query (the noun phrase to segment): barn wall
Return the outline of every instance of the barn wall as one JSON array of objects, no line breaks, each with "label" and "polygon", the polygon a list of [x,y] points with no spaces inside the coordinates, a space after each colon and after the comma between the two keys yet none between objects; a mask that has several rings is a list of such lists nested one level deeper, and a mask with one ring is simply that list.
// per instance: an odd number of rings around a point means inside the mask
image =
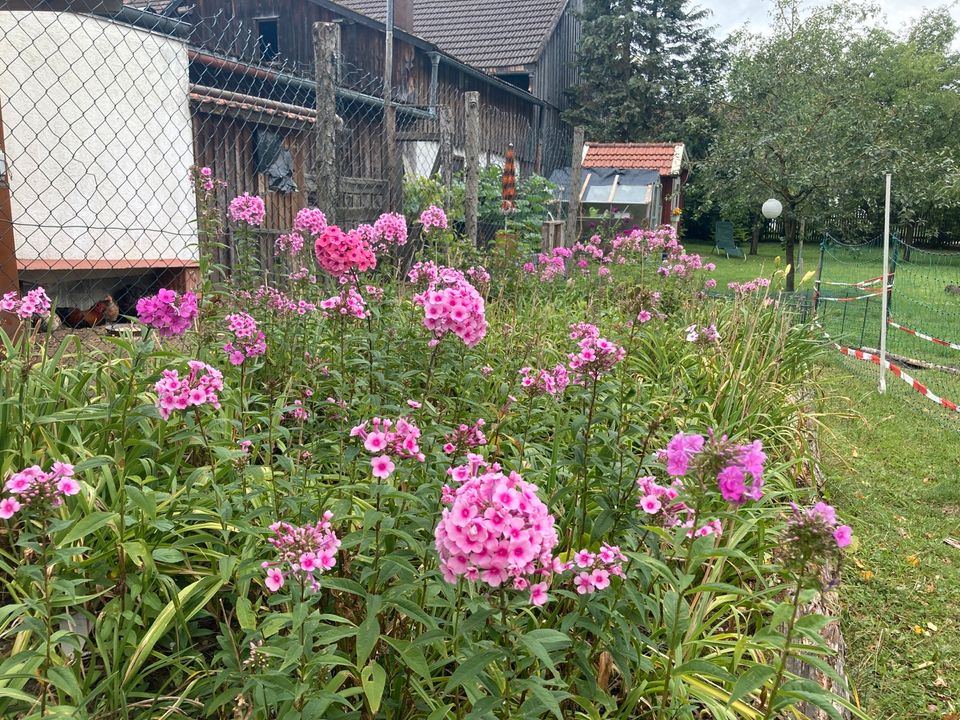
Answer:
[{"label": "barn wall", "polygon": [[100,19],[71,13],[30,13],[0,12],[0,93],[4,98],[4,119],[18,260],[22,263],[135,259],[196,260],[195,199],[188,177],[193,159],[186,48],[182,41]]},{"label": "barn wall", "polygon": [[580,23],[575,14],[576,2],[571,2],[562,15],[553,33],[548,40],[538,61],[533,78],[533,94],[549,104],[544,116],[544,129],[548,131],[559,126],[561,113],[569,107],[569,101],[565,91],[577,84],[578,76],[576,60],[576,48],[581,34]]}]

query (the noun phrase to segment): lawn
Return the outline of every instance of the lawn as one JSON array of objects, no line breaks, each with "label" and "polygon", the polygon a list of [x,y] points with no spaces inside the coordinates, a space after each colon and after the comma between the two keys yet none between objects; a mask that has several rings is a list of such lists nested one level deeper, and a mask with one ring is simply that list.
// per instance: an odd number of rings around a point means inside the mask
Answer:
[{"label": "lawn", "polygon": [[939,409],[901,383],[893,384],[883,397],[876,392],[876,367],[838,358],[826,363],[822,374],[830,397],[824,442],[827,497],[852,524],[859,543],[844,573],[842,626],[848,646],[847,665],[864,708],[876,719],[946,718],[959,711],[960,677],[956,671],[960,662],[960,549],[945,542],[948,538],[960,541],[960,488],[956,483],[960,457],[960,434],[946,425]]}]

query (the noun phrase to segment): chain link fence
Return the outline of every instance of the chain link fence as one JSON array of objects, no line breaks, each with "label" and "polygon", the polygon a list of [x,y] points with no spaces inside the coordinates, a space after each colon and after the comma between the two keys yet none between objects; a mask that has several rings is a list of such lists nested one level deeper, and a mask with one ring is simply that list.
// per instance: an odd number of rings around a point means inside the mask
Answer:
[{"label": "chain link fence", "polygon": [[[128,7],[112,18],[77,13],[0,11],[0,139],[5,171],[0,182],[0,295],[43,286],[64,318],[74,308],[72,327],[105,324],[135,313],[136,300],[163,287],[185,291],[199,282],[200,250],[195,168],[208,167],[219,183],[215,191],[216,235],[208,244],[210,260],[228,276],[238,262],[237,242],[226,218],[229,200],[245,192],[263,197],[267,214],[259,232],[259,267],[278,282],[282,269],[274,264],[274,241],[288,231],[299,209],[317,204],[326,210],[323,180],[324,167],[335,173],[335,218],[344,227],[373,221],[382,211],[413,211],[417,182],[442,185],[453,206],[462,206],[462,184],[467,148],[464,96],[470,88],[432,87],[430,98],[422,88],[395,82],[386,98],[384,79],[369,68],[377,62],[359,62],[340,53],[319,64],[287,59],[276,51],[276,27],[267,22],[251,27],[225,15],[201,17],[173,12],[160,15]],[[547,138],[533,125],[536,116],[480,104],[479,166],[500,168],[512,143],[520,180],[570,163],[570,135],[554,129]],[[334,103],[324,102],[323,85],[325,72],[332,73]],[[334,144],[324,146],[319,131],[332,117]]]}]

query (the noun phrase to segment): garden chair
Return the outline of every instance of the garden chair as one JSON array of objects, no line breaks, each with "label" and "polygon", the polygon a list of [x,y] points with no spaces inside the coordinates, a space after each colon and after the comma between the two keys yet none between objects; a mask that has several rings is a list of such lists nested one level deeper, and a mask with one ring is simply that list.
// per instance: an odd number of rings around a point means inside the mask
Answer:
[{"label": "garden chair", "polygon": [[714,251],[718,254],[725,253],[728,259],[732,256],[746,260],[745,254],[737,245],[734,239],[734,231],[733,224],[728,221],[717,221],[715,228],[715,244]]}]

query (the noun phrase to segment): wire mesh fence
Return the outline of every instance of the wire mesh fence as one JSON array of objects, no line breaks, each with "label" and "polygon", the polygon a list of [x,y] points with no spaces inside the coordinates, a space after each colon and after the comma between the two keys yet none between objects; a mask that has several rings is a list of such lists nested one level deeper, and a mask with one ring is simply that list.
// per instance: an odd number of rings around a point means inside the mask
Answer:
[{"label": "wire mesh fence", "polygon": [[[477,85],[438,82],[426,56],[404,56],[388,93],[382,75],[382,54],[354,49],[321,57],[316,46],[301,48],[290,57],[278,53],[275,22],[267,18],[252,25],[222,13],[204,18],[193,5],[157,0],[148,11],[128,6],[116,17],[74,13],[0,11],[0,139],[5,171],[0,182],[0,295],[43,286],[71,326],[101,325],[134,314],[137,299],[165,287],[183,291],[198,284],[202,250],[228,279],[243,259],[226,210],[231,199],[246,192],[264,198],[265,216],[256,236],[257,270],[279,284],[286,269],[273,258],[276,239],[289,230],[299,209],[324,203],[324,173],[336,175],[332,215],[344,227],[372,221],[384,211],[414,210],[418,183],[435,183],[454,207],[462,208],[462,180],[466,159],[465,93]],[[516,155],[519,181],[570,163],[569,131],[540,132],[526,99],[489,92],[480,106],[480,167],[500,168],[511,144]],[[211,168],[213,221],[199,230],[196,168]],[[321,141],[326,121],[333,121],[332,144]],[[324,95],[324,73],[332,76],[332,103]]]},{"label": "wire mesh fence", "polygon": [[[835,342],[876,355],[881,344],[881,328],[887,326],[886,346],[888,359],[919,383],[913,387],[888,374],[887,387],[903,385],[912,394],[910,407],[923,406],[932,416],[949,416],[949,426],[954,429],[960,416],[950,405],[960,402],[960,336],[956,333],[960,316],[960,252],[930,251],[893,236],[890,249],[891,271],[884,283],[882,238],[877,237],[860,243],[840,243],[828,235],[823,243],[818,298],[818,318],[824,329]],[[888,300],[887,316],[883,315],[882,302],[885,292]],[[938,398],[947,400],[946,404],[937,402]]]}]

